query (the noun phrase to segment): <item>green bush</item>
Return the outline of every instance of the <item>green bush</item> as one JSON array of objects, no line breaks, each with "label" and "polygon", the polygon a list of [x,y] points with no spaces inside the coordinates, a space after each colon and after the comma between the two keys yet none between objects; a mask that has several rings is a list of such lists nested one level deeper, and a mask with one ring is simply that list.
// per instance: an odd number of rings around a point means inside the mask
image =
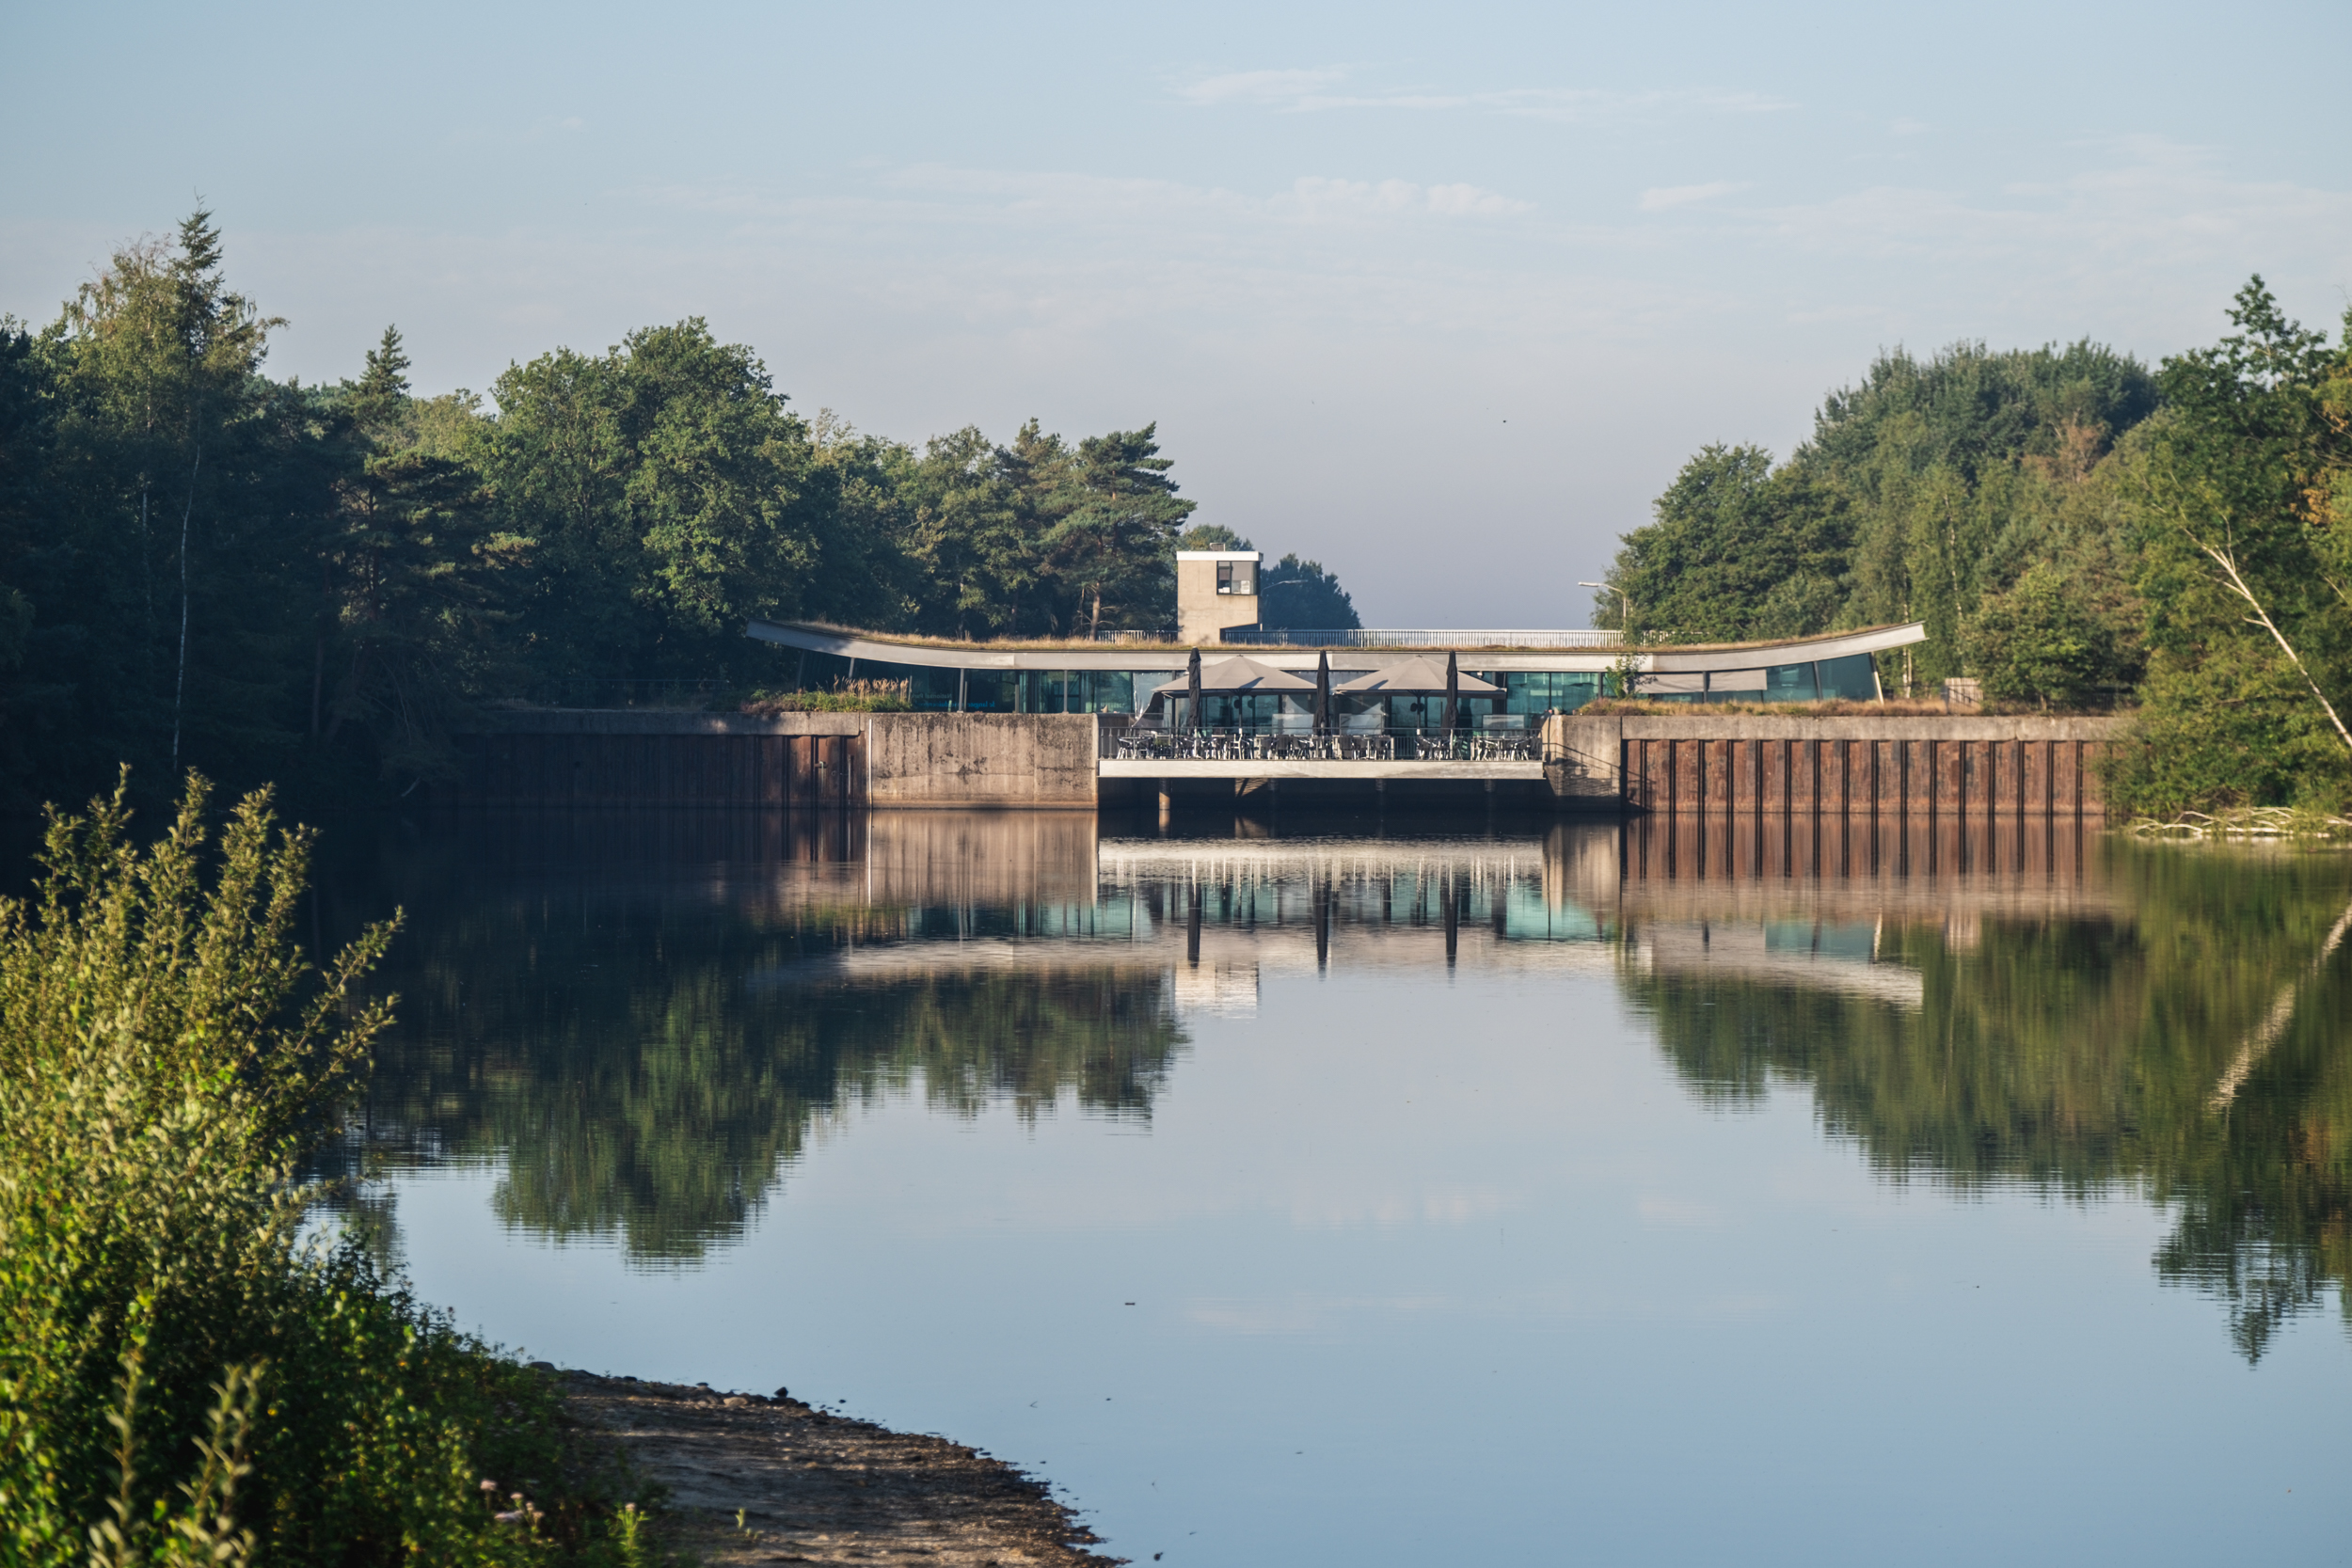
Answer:
[{"label": "green bush", "polygon": [[840,683],[831,689],[779,692],[756,691],[741,707],[745,714],[770,718],[786,712],[901,712],[911,710],[910,682],[903,680],[858,680]]},{"label": "green bush", "polygon": [[609,1506],[619,1478],[596,1472],[566,1433],[548,1383],[463,1336],[380,1275],[355,1239],[302,1235],[317,1189],[298,1180],[298,1161],[353,1100],[370,1043],[389,1021],[389,1005],[355,995],[398,923],[375,926],[322,969],[290,940],[307,873],[310,834],[275,832],[265,790],[240,802],[208,857],[205,786],[192,780],[170,832],[144,851],[130,839],[125,785],[80,819],[51,815],[33,898],[0,901],[0,1560],[39,1563],[534,1563],[635,1557],[635,1515]]}]

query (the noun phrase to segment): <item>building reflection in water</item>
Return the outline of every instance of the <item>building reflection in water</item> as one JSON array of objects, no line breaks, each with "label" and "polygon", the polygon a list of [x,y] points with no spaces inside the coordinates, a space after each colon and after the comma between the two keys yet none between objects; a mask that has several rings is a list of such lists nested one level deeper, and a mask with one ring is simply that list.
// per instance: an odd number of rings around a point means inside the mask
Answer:
[{"label": "building reflection in water", "polygon": [[1822,1126],[1890,1181],[2026,1184],[2069,1197],[2130,1188],[2169,1206],[2176,1225],[2154,1261],[2163,1278],[2217,1293],[2244,1354],[2256,1357],[2285,1316],[2316,1306],[2352,1269],[2352,997],[2346,996],[2352,870],[2340,859],[2155,851],[2062,822],[1645,818],[1471,837],[1108,837],[1089,816],[920,813],[804,818],[713,813],[477,817],[347,850],[329,869],[325,906],[344,928],[397,901],[411,920],[386,980],[404,999],[369,1104],[368,1143],[390,1165],[462,1162],[495,1167],[506,1222],[548,1238],[614,1240],[640,1264],[679,1267],[742,1234],[813,1140],[876,1096],[919,1093],[942,1114],[973,1117],[991,1105],[1143,1121],[1186,1050],[1189,1017],[1248,1018],[1269,981],[1375,971],[1454,983],[1472,1020],[1480,977],[1578,972],[1608,976],[1646,1020],[1681,1081],[1707,1102],[1732,1106],[1790,1085],[1811,1093]]}]

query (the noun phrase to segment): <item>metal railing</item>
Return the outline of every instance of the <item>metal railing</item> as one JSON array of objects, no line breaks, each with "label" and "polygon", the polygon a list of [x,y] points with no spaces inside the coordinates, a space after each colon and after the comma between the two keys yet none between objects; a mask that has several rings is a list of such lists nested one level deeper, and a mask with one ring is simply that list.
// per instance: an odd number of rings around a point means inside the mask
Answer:
[{"label": "metal railing", "polygon": [[1335,761],[1339,762],[1542,760],[1541,734],[1533,730],[1436,730],[1284,734],[1227,729],[1168,729],[1104,726],[1098,731],[1101,759],[1126,761]]},{"label": "metal railing", "polygon": [[1221,641],[1227,644],[1266,646],[1352,647],[1539,648],[1592,648],[1618,646],[1622,634],[1608,629],[1460,629],[1394,628],[1268,629],[1258,627],[1232,627],[1220,632]]}]

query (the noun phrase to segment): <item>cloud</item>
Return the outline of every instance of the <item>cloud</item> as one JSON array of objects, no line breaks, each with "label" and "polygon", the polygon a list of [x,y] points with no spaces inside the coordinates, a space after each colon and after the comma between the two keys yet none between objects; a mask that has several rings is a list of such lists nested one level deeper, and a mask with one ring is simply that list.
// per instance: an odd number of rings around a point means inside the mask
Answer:
[{"label": "cloud", "polygon": [[2097,145],[2108,156],[2099,164],[2056,181],[2009,184],[1992,201],[1944,189],[1882,185],[1755,214],[1778,238],[1803,250],[1830,250],[1876,261],[1920,258],[1974,269],[1992,264],[2037,272],[2041,289],[2057,277],[2073,277],[2096,292],[2112,292],[2119,277],[2193,270],[2201,264],[2250,265],[2247,259],[2308,247],[2315,235],[2352,236],[2352,191],[2235,178],[2213,150],[2150,137],[2119,137]]},{"label": "cloud", "polygon": [[1427,190],[1427,204],[1431,211],[1449,215],[1509,215],[1533,212],[1534,204],[1466,183],[1432,185]]},{"label": "cloud", "polygon": [[1742,183],[1717,182],[1712,182],[1669,187],[1654,187],[1645,190],[1639,198],[1638,206],[1641,212],[1657,212],[1711,199],[1746,187]]},{"label": "cloud", "polygon": [[1442,216],[1510,216],[1534,211],[1533,204],[1465,182],[1426,186],[1395,179],[1374,182],[1304,176],[1295,182],[1290,197],[1299,210],[1309,217],[1436,214]]},{"label": "cloud", "polygon": [[1334,66],[1306,69],[1250,71],[1205,77],[1177,87],[1178,98],[1200,106],[1249,106],[1292,114],[1347,110],[1465,111],[1570,122],[1642,120],[1705,115],[1770,113],[1793,107],[1789,102],[1753,92],[1683,88],[1629,91],[1561,88],[1512,88],[1457,91],[1406,87],[1349,86],[1356,68]]},{"label": "cloud", "polygon": [[1178,96],[1190,103],[1208,105],[1240,103],[1289,107],[1318,96],[1343,80],[1346,72],[1342,67],[1303,70],[1270,70],[1228,73],[1199,80],[1179,88]]}]

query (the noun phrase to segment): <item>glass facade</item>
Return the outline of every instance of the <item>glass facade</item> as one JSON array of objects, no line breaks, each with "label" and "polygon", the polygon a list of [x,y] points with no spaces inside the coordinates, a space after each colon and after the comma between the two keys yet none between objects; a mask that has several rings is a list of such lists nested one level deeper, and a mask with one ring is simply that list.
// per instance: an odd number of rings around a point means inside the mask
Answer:
[{"label": "glass facade", "polygon": [[1839,658],[1820,661],[1814,667],[1820,673],[1821,697],[1861,701],[1875,701],[1880,694],[1872,659],[1868,654],[1857,654]]},{"label": "glass facade", "polygon": [[[822,689],[849,680],[905,681],[916,710],[1021,713],[1136,713],[1149,705],[1153,688],[1183,677],[1184,670],[1039,671],[964,670],[845,657],[809,651],[788,666],[801,689]],[[1837,658],[1702,674],[1661,674],[1645,679],[1640,696],[1668,702],[1802,702],[1819,699],[1874,700],[1879,692],[1870,655],[1859,654]],[[1600,672],[1464,672],[1506,689],[1503,698],[1464,698],[1467,722],[1476,723],[1484,716],[1570,713],[1601,695],[1612,680]],[[1334,715],[1379,712],[1387,728],[1403,730],[1435,727],[1443,697],[1435,693],[1364,701],[1334,698]],[[1212,705],[1208,721],[1216,727],[1267,728],[1283,710],[1273,697],[1212,697],[1211,701],[1233,705],[1230,721]],[[1334,686],[1366,672],[1333,670]],[[1289,698],[1310,713],[1311,699]]]},{"label": "glass facade", "polygon": [[1134,713],[1138,688],[1148,695],[1151,687],[1172,677],[1156,672],[1140,676],[1135,672],[1083,671],[1046,671],[1022,673],[1021,711],[1036,713]]},{"label": "glass facade", "polygon": [[1637,694],[1645,700],[1699,704],[1709,703],[1808,702],[1818,700],[1874,701],[1879,694],[1870,656],[1864,654],[1830,659],[1702,673],[1670,673],[1645,677]]},{"label": "glass facade", "polygon": [[1600,695],[1601,672],[1510,672],[1483,673],[1482,678],[1505,687],[1507,693],[1498,710],[1509,714],[1541,715],[1551,711],[1571,712]]}]

